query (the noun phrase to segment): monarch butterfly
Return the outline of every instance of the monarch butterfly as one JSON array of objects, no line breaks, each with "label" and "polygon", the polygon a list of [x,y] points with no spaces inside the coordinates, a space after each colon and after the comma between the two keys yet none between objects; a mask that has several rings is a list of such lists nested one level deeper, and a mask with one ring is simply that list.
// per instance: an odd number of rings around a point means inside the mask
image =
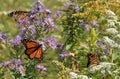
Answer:
[{"label": "monarch butterfly", "polygon": [[25,52],[26,56],[27,54],[30,59],[36,58],[41,60],[43,55],[42,46],[42,44],[37,43],[39,42],[28,40],[29,39],[25,39],[21,40],[21,41],[25,47],[26,48]]},{"label": "monarch butterfly", "polygon": [[25,19],[29,18],[29,13],[31,12],[25,11],[14,11],[8,14],[9,17],[13,17],[16,22],[21,23],[19,22]]},{"label": "monarch butterfly", "polygon": [[97,54],[89,54],[87,55],[88,59],[87,67],[92,67],[98,65],[100,61],[100,56]]}]

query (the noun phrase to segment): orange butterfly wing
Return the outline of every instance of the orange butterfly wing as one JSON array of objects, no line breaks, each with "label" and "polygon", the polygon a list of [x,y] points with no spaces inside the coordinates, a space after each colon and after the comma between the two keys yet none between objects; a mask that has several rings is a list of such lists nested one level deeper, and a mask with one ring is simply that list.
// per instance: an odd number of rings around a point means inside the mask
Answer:
[{"label": "orange butterfly wing", "polygon": [[98,65],[100,61],[100,59],[99,55],[91,54],[89,54],[87,55],[88,59],[87,67],[92,67]]},{"label": "orange butterfly wing", "polygon": [[28,55],[30,59],[37,58],[37,59],[41,59],[43,54],[41,46],[42,46],[42,45],[34,41],[26,40],[28,39],[23,39],[22,42],[24,44],[25,48],[26,48],[25,53],[26,54]]},{"label": "orange butterfly wing", "polygon": [[29,18],[28,17],[29,12],[27,11],[14,11],[10,13],[7,15],[14,18],[16,22],[20,23],[21,20]]}]

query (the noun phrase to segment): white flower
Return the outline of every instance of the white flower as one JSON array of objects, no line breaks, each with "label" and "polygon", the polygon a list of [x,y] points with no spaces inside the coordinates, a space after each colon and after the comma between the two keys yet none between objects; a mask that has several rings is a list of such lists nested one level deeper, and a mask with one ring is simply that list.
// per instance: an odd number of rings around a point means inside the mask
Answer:
[{"label": "white flower", "polygon": [[108,18],[107,23],[108,21],[108,26],[111,27],[116,27],[115,22],[113,20],[109,20]]},{"label": "white flower", "polygon": [[118,34],[114,37],[120,39],[120,34]]},{"label": "white flower", "polygon": [[113,34],[112,35],[118,34],[118,31],[114,28],[108,28],[107,30],[106,28],[106,32],[109,34]]},{"label": "white flower", "polygon": [[113,11],[109,10],[107,10],[107,14],[110,16],[116,16],[116,15]]},{"label": "white flower", "polygon": [[119,29],[120,27],[120,22],[116,22],[116,25]]},{"label": "white flower", "polygon": [[108,17],[109,19],[118,20],[117,16],[116,15],[113,11],[109,10],[107,11]]},{"label": "white flower", "polygon": [[[103,70],[110,70],[113,64],[114,65],[113,63],[104,62],[100,62],[100,64],[96,66],[94,66],[90,68],[89,69],[90,74],[91,73],[95,73],[96,71]],[[101,71],[101,73],[105,73],[105,71]]]},{"label": "white flower", "polygon": [[101,73],[104,74],[105,74],[105,70],[101,70]]},{"label": "white flower", "polygon": [[71,72],[69,73],[71,77],[71,79],[73,79],[78,78],[78,74],[75,73],[75,72]]},{"label": "white flower", "polygon": [[103,42],[111,47],[113,47],[117,48],[119,45],[113,40],[112,40],[106,36],[103,37]]},{"label": "white flower", "polygon": [[88,76],[84,75],[78,75],[78,79],[89,79]]}]

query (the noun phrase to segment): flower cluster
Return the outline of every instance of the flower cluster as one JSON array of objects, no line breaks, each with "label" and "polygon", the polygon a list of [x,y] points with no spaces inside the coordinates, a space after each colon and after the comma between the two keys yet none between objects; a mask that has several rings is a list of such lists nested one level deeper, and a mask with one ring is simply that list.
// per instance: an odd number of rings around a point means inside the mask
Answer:
[{"label": "flower cluster", "polygon": [[57,41],[53,38],[49,37],[51,38],[44,38],[43,41],[45,41],[47,44],[48,42],[48,44],[52,49],[56,49],[58,45]]},{"label": "flower cluster", "polygon": [[[100,62],[100,64],[91,68],[89,68],[89,72],[92,73],[94,73],[101,70],[103,70],[109,71],[113,65],[114,65],[116,64],[105,62]],[[101,72],[104,74],[106,73],[103,73],[103,71]]]},{"label": "flower cluster", "polygon": [[[118,29],[120,28],[120,25],[119,26],[120,22],[118,22],[118,18],[117,15],[113,11],[109,10],[107,11],[107,22],[108,22],[108,26],[110,28],[106,29],[106,32],[109,35],[109,37],[104,37],[106,39],[106,42],[108,42],[108,45],[110,45],[111,47],[117,47],[118,48],[120,47],[120,45],[119,45],[119,41],[117,41],[116,39],[119,39],[119,35],[120,33]],[[115,35],[115,37],[112,37],[112,35]],[[112,38],[111,37],[112,37]],[[111,43],[110,43],[111,42]]]},{"label": "flower cluster", "polygon": [[120,45],[113,40],[106,36],[103,37],[103,42],[111,47],[116,48],[120,48]]},{"label": "flower cluster", "polygon": [[45,71],[47,70],[47,68],[41,65],[37,65],[35,68],[42,71],[42,70]]},{"label": "flower cluster", "polygon": [[93,27],[99,27],[99,23],[98,25],[97,21],[85,22],[83,21],[85,20],[79,20],[79,21],[81,24],[86,30],[87,31],[91,31],[89,30]]},{"label": "flower cluster", "polygon": [[19,59],[16,59],[9,61],[1,63],[0,62],[0,67],[3,67],[11,70],[15,70],[19,72],[20,74],[24,74],[25,73],[25,69],[22,65],[22,61]]},{"label": "flower cluster", "polygon": [[91,78],[90,78],[86,75],[79,75],[74,72],[70,72],[69,75],[70,73],[70,78],[73,79],[93,79]]}]

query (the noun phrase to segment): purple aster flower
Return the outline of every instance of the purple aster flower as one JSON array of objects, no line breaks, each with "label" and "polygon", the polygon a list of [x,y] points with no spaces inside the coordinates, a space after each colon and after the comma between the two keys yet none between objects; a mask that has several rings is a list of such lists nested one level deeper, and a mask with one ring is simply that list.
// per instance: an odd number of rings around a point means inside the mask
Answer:
[{"label": "purple aster flower", "polygon": [[8,38],[6,34],[2,32],[0,35],[1,38],[3,39],[7,39]]},{"label": "purple aster flower", "polygon": [[47,16],[44,21],[46,24],[46,25],[50,26],[54,26],[54,24],[53,19],[49,16]]},{"label": "purple aster flower", "polygon": [[30,22],[29,18],[28,18],[21,20],[19,23],[18,28],[20,29],[24,29],[26,25],[30,24]]},{"label": "purple aster flower", "polygon": [[35,9],[39,12],[44,12],[44,6],[40,6],[42,5],[39,6]]},{"label": "purple aster flower", "polygon": [[49,15],[53,13],[48,9],[45,10],[45,12]]},{"label": "purple aster flower", "polygon": [[32,10],[29,15],[29,16],[35,14],[39,12],[39,10],[35,9],[36,10]]},{"label": "purple aster flower", "polygon": [[94,21],[93,20],[92,25],[98,27],[99,25],[99,23],[98,25],[96,21]]},{"label": "purple aster flower", "polygon": [[97,41],[97,46],[101,46],[102,44],[102,42],[101,41]]},{"label": "purple aster flower", "polygon": [[20,65],[16,67],[16,69],[20,74],[24,74],[25,72],[25,68],[21,65]]},{"label": "purple aster flower", "polygon": [[18,64],[18,65],[22,64],[22,61],[19,59],[18,59],[11,60],[11,63]]},{"label": "purple aster flower", "polygon": [[16,47],[18,45],[19,46],[21,42],[21,38],[22,40],[21,36],[17,35],[12,41],[12,42]]},{"label": "purple aster flower", "polygon": [[66,51],[64,51],[60,53],[59,56],[62,58],[72,56]]},{"label": "purple aster flower", "polygon": [[79,7],[79,6],[72,2],[68,2],[64,5],[66,6],[64,7],[66,11],[68,9],[73,10],[77,12],[78,12],[80,8]]},{"label": "purple aster flower", "polygon": [[44,28],[45,24],[46,23],[44,23],[42,18],[38,18],[37,23],[39,26],[42,26],[42,30]]},{"label": "purple aster flower", "polygon": [[36,9],[32,11],[31,12],[30,14],[34,14],[40,12],[44,12],[44,6],[41,0],[37,0],[39,1],[33,3],[31,6],[32,7]]},{"label": "purple aster flower", "polygon": [[37,65],[35,68],[39,70],[41,70],[46,71],[47,69],[47,68],[41,65]]},{"label": "purple aster flower", "polygon": [[34,35],[35,33],[36,35],[36,31],[34,25],[30,25],[28,29],[32,31]]},{"label": "purple aster flower", "polygon": [[34,25],[30,25],[28,28],[30,32],[30,35],[34,37],[32,38],[35,38],[37,33],[35,28]]},{"label": "purple aster flower", "polygon": [[8,62],[4,62],[0,63],[0,66],[7,67],[10,63],[11,65],[11,61],[6,61]]},{"label": "purple aster flower", "polygon": [[58,19],[60,17],[61,13],[61,11],[56,11],[55,15],[56,13],[56,18]]},{"label": "purple aster flower", "polygon": [[20,65],[22,64],[22,61],[19,59],[13,59],[15,60],[8,61],[1,63],[0,62],[0,66],[7,68],[11,70],[17,70]]},{"label": "purple aster flower", "polygon": [[26,30],[26,28],[22,30],[21,36],[26,38],[31,37],[31,38],[35,38],[37,33],[35,28],[34,25],[30,25]]},{"label": "purple aster flower", "polygon": [[91,30],[90,29],[90,26],[87,24],[84,26],[87,31]]},{"label": "purple aster flower", "polygon": [[71,5],[74,5],[74,3],[70,2],[68,2],[66,3],[64,8],[67,10]]},{"label": "purple aster flower", "polygon": [[52,49],[56,49],[58,44],[56,40],[53,38],[44,38],[43,40],[48,43],[48,44]]}]

